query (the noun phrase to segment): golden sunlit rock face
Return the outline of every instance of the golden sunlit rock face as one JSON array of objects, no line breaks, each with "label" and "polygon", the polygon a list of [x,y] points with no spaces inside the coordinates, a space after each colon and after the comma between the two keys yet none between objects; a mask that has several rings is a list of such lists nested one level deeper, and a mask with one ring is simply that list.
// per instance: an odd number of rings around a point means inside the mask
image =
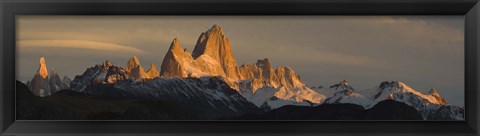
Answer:
[{"label": "golden sunlit rock face", "polygon": [[128,62],[125,70],[128,76],[135,79],[152,79],[160,76],[157,70],[156,69],[156,65],[154,64],[152,64],[150,68],[146,73],[140,62],[138,58],[134,55]]},{"label": "golden sunlit rock face", "polygon": [[446,104],[447,104],[447,102],[439,93],[436,89],[432,88],[429,92],[429,95],[430,93],[432,97],[433,96],[438,102],[438,104],[443,104],[441,105]]},{"label": "golden sunlit rock face", "polygon": [[147,71],[147,75],[151,78],[159,77],[159,72],[157,70],[156,65],[152,63],[149,70]]},{"label": "golden sunlit rock face", "polygon": [[160,74],[163,77],[190,77],[213,76],[221,76],[225,78],[227,83],[233,88],[239,89],[237,85],[232,82],[239,80],[253,79],[259,83],[264,85],[252,85],[255,86],[262,87],[266,85],[274,87],[284,86],[290,88],[298,86],[304,86],[304,84],[294,72],[294,71],[287,67],[272,68],[269,59],[266,58],[258,61],[253,65],[242,65],[239,69],[233,54],[230,43],[220,27],[221,26],[215,25],[207,31],[201,34],[192,54],[185,49],[181,49],[178,37],[174,39],[163,61]]},{"label": "golden sunlit rock face", "polygon": [[192,55],[195,59],[200,57],[202,55],[207,55],[214,59],[215,61],[219,62],[224,72],[226,77],[233,79],[239,79],[238,72],[238,66],[234,57],[229,40],[224,34],[222,28],[216,24],[206,32],[202,33],[198,39],[197,43],[193,51]]},{"label": "golden sunlit rock face", "polygon": [[214,76],[220,76],[235,80],[239,79],[238,72],[238,68],[231,49],[230,44],[228,40],[224,35],[221,29],[218,25],[214,25],[211,29],[201,34],[194,49],[193,53],[181,48],[179,39],[175,38],[172,42],[170,47],[167,53],[164,58],[161,68],[160,75],[163,77],[191,77]]},{"label": "golden sunlit rock face", "polygon": [[163,77],[191,77],[214,76],[226,76],[226,75],[219,62],[213,59],[211,56],[203,54],[198,57],[194,59],[192,56],[192,54],[185,49],[180,48],[180,43],[178,38],[175,38],[172,42],[168,52],[165,56],[162,64],[161,69],[160,75]]},{"label": "golden sunlit rock face", "polygon": [[[289,100],[299,103],[306,101],[318,104],[326,97],[319,94],[310,89],[302,82],[300,78],[293,70],[288,67],[282,67],[272,68],[270,62],[267,58],[259,60],[255,64],[238,66],[229,41],[218,24],[208,30],[200,35],[192,53],[180,47],[179,39],[175,38],[172,42],[170,47],[165,56],[162,64],[160,73],[161,77],[192,77],[215,76],[219,76],[232,88],[240,92],[254,93],[262,88],[269,88],[272,90],[277,90],[273,97]],[[258,101],[257,106],[261,105],[264,101]]]},{"label": "golden sunlit rock face", "polygon": [[[299,86],[304,86],[304,84],[300,79],[298,75],[291,69],[289,67],[285,67],[285,66],[274,69],[271,66],[269,59],[266,58],[262,60],[257,60],[257,63],[256,63],[252,65],[243,64],[240,68],[239,73],[243,78],[244,79],[253,79],[258,80],[259,83],[266,84],[275,88],[280,86],[284,86],[288,88],[291,88]],[[251,83],[255,84],[255,81]],[[257,88],[252,89],[255,90],[259,88]],[[251,85],[254,86],[259,86],[257,85]],[[258,87],[262,87],[264,86],[260,86]]]},{"label": "golden sunlit rock face", "polygon": [[126,69],[127,74],[130,74],[134,68],[137,68],[135,67],[140,66],[140,63],[138,59],[134,54],[131,59],[130,58],[128,62],[125,71]]},{"label": "golden sunlit rock face", "polygon": [[48,73],[45,60],[44,57],[41,57],[39,62],[39,66],[38,73],[42,78],[47,78],[48,74]]}]

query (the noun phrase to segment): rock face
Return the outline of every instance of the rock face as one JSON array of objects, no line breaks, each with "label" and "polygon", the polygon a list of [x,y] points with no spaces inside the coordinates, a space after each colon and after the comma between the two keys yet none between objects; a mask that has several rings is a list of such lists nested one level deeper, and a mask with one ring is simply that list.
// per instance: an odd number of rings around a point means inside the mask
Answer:
[{"label": "rock face", "polygon": [[246,98],[257,105],[272,108],[277,108],[282,106],[291,104],[296,105],[314,105],[319,104],[324,100],[325,96],[317,93],[306,86],[290,67],[280,67],[273,69],[268,59],[258,60],[254,65],[243,65],[239,68],[234,57],[229,40],[218,25],[214,25],[211,29],[201,34],[194,49],[193,54],[181,48],[177,37],[173,40],[169,49],[163,60],[160,73],[161,77],[192,77],[219,76],[232,88],[238,91]]},{"label": "rock face", "polygon": [[159,77],[160,74],[159,73],[157,70],[157,69],[156,65],[152,63],[149,70],[147,71],[147,75],[151,78]]},{"label": "rock face", "polygon": [[130,58],[129,60],[126,67],[125,66],[125,71],[129,78],[138,79],[152,79],[160,76],[157,70],[156,69],[156,65],[154,64],[152,64],[150,69],[146,73],[145,71],[141,64],[139,60],[136,56],[132,56],[131,60]]},{"label": "rock face", "polygon": [[[178,38],[175,38],[172,42],[170,47],[162,63],[160,75],[163,77],[191,77],[214,76],[221,76],[229,78],[234,80],[238,79],[237,73],[238,69],[235,61],[233,58],[233,53],[231,52],[230,45],[228,41],[221,31],[217,30],[219,26],[215,26],[208,31],[201,34],[204,36],[210,36],[205,38],[200,37],[199,40],[206,40],[202,42],[198,41],[194,51],[195,55],[193,55],[185,49],[182,49]],[[201,50],[199,46],[204,46]]]},{"label": "rock face", "polygon": [[134,54],[131,59],[129,59],[125,68],[125,70],[127,74],[131,74],[132,70],[139,66],[141,66],[140,62],[136,56]]},{"label": "rock face", "polygon": [[59,91],[64,89],[68,89],[70,85],[70,81],[72,81],[67,77],[63,77],[63,81],[58,74],[54,72],[53,68],[51,69],[51,73],[50,75],[48,74],[47,65],[44,57],[41,57],[39,61],[39,67],[37,72],[34,76],[32,80],[26,83],[28,87],[34,95],[42,97],[48,96],[53,94]]},{"label": "rock face", "polygon": [[272,68],[268,58],[266,58],[262,60],[257,60],[257,62],[253,65],[247,65],[245,64],[240,67],[240,74],[243,78],[242,77],[243,80],[248,79],[253,79],[261,81],[266,86],[270,86],[275,87],[284,86],[288,88],[291,88],[299,86],[304,86],[304,84],[301,80],[300,78],[291,68],[283,66],[284,67],[279,67],[275,69]]},{"label": "rock face", "polygon": [[214,60],[218,62],[223,70],[226,77],[234,79],[239,79],[238,72],[238,66],[234,57],[229,40],[224,34],[221,27],[217,25],[215,25],[206,32],[202,33],[199,37],[196,45],[193,51],[192,55],[194,59],[196,59],[203,55],[208,55]]},{"label": "rock face", "polygon": [[41,57],[39,63],[38,75],[39,75],[43,78],[47,78],[48,74],[46,63],[44,57]]},{"label": "rock face", "polygon": [[447,102],[440,94],[436,89],[432,88],[429,92],[429,94],[442,104],[446,104]]},{"label": "rock face", "polygon": [[268,107],[270,109],[277,108],[286,105],[297,105],[310,106],[317,105],[323,102],[325,96],[314,91],[305,85],[297,74],[290,68],[285,66],[274,69],[271,66],[269,59],[256,60],[258,61],[252,65],[243,64],[239,69],[242,80],[238,82],[238,87],[232,86],[233,88],[237,88],[241,93],[245,97],[254,103],[258,106]]}]

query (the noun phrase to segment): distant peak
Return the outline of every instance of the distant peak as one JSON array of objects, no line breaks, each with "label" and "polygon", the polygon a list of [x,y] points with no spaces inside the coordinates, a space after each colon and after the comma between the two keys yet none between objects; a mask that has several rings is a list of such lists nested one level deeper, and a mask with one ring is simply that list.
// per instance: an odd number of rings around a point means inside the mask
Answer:
[{"label": "distant peak", "polygon": [[141,65],[139,60],[134,54],[131,59],[130,58],[127,64],[126,69],[126,70],[128,73],[132,71],[131,70],[135,68],[136,67]]},{"label": "distant peak", "polygon": [[435,88],[431,88],[429,92],[429,94],[435,98],[440,104],[446,104],[447,102],[440,94]]},{"label": "distant peak", "polygon": [[332,88],[333,88],[338,91],[351,90],[353,91],[354,90],[352,86],[349,85],[347,80],[342,80],[340,83],[332,85],[332,86],[329,87]]},{"label": "distant peak", "polygon": [[181,49],[180,46],[179,38],[176,37],[176,39],[175,37],[171,43],[170,49],[168,50]]},{"label": "distant peak", "polygon": [[214,24],[211,28],[211,30],[221,30],[222,29],[218,24]]},{"label": "distant peak", "polygon": [[139,64],[140,64],[139,60],[134,54],[131,59],[130,59],[133,63],[138,65]]},{"label": "distant peak", "polygon": [[38,73],[42,78],[46,78],[48,75],[48,74],[45,58],[43,57],[41,57],[39,61],[39,66]]},{"label": "distant peak", "polygon": [[343,80],[338,84],[344,85],[348,85],[348,81],[347,80]]},{"label": "distant peak", "polygon": [[155,69],[156,68],[156,64],[152,63],[151,65],[152,66],[150,67]]},{"label": "distant peak", "polygon": [[222,29],[218,24],[214,24],[207,32],[208,33],[212,33],[213,32],[214,33],[218,33],[223,34],[223,30]]},{"label": "distant peak", "polygon": [[401,87],[405,85],[403,82],[397,81],[386,81],[382,82],[379,86],[382,90],[383,89],[387,87]]},{"label": "distant peak", "polygon": [[257,60],[256,65],[259,67],[271,68],[271,65],[268,58],[263,58],[265,59],[261,59]]},{"label": "distant peak", "polygon": [[107,67],[113,66],[113,63],[110,61],[106,60],[103,64],[106,68]]},{"label": "distant peak", "polygon": [[431,94],[439,94],[439,93],[435,88],[431,88],[429,92]]}]

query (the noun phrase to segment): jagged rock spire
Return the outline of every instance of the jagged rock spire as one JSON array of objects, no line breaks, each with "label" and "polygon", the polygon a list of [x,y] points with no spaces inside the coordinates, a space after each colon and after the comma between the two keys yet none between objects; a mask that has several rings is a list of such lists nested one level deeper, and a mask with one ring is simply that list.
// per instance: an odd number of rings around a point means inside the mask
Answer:
[{"label": "jagged rock spire", "polygon": [[179,40],[177,37],[175,38],[174,39],[171,43],[169,50],[169,51],[173,51],[176,50],[181,49]]},{"label": "jagged rock spire", "polygon": [[180,46],[180,42],[178,38],[174,38],[170,45],[169,49],[165,55],[165,56],[162,62],[160,74],[163,77],[186,77],[186,74],[182,71],[185,71],[184,66],[180,63],[184,60],[194,61],[193,60],[191,54],[188,53],[183,51]]},{"label": "jagged rock spire", "polygon": [[55,73],[53,68],[51,68],[51,70],[50,75],[48,72],[45,59],[44,57],[41,57],[39,61],[39,67],[37,72],[32,79],[32,80],[26,83],[30,90],[34,95],[42,97],[50,95],[60,90],[69,88],[69,82],[67,81],[62,81],[57,73]]},{"label": "jagged rock spire", "polygon": [[435,88],[431,88],[429,92],[429,94],[433,96],[438,102],[439,100],[439,103],[444,104],[448,103],[447,102],[440,94]]},{"label": "jagged rock spire", "polygon": [[220,63],[227,77],[235,79],[239,79],[238,72],[238,66],[234,57],[229,40],[224,34],[222,28],[218,25],[215,24],[207,31],[201,34],[194,49],[191,56],[195,59],[203,55],[207,55],[212,58],[216,61]]},{"label": "jagged rock spire", "polygon": [[125,69],[128,74],[132,71],[131,70],[135,68],[136,67],[141,65],[139,60],[138,59],[134,54],[131,59],[130,58],[127,64],[126,69]]},{"label": "jagged rock spire", "polygon": [[48,74],[48,72],[45,59],[44,57],[41,57],[39,61],[39,65],[38,74],[43,78],[47,78]]},{"label": "jagged rock spire", "polygon": [[159,77],[159,72],[158,72],[155,64],[153,63],[152,63],[149,70],[148,69],[147,74],[150,78],[154,78]]},{"label": "jagged rock spire", "polygon": [[139,79],[152,78],[146,73],[139,60],[134,54],[131,59],[129,59],[125,70],[128,76],[135,79]]},{"label": "jagged rock spire", "polygon": [[258,61],[254,64],[262,70],[262,72],[263,78],[269,80],[273,78],[272,76],[274,76],[273,69],[272,70],[271,65],[268,58],[265,58],[262,60],[263,59],[257,60]]}]

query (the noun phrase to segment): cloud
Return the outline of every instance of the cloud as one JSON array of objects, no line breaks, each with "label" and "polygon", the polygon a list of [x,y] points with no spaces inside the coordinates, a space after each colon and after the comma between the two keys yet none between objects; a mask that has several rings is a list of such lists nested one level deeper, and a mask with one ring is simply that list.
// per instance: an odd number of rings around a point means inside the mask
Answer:
[{"label": "cloud", "polygon": [[455,28],[433,22],[430,22],[423,20],[410,19],[405,17],[378,17],[377,21],[372,21],[356,22],[361,23],[371,30],[371,33],[381,36],[380,38],[388,39],[392,39],[391,42],[403,43],[403,46],[408,46],[417,50],[421,50],[428,51],[434,50],[438,53],[443,55],[447,54],[456,55],[463,55],[464,35],[463,29]]},{"label": "cloud", "polygon": [[51,47],[66,48],[87,49],[92,50],[113,51],[119,51],[135,53],[140,54],[146,53],[145,51],[132,47],[129,46],[112,43],[100,42],[96,41],[78,40],[19,40],[21,41],[17,41],[17,45],[21,47]]},{"label": "cloud", "polygon": [[[292,63],[293,62],[318,64],[317,66],[327,63],[331,65],[336,65],[359,66],[367,66],[372,64],[378,60],[374,58],[369,58],[368,56],[364,56],[344,53],[336,51],[331,51],[313,50],[310,48],[304,48],[293,46],[279,46],[275,52],[278,53],[275,58]],[[302,54],[300,55],[286,55],[284,54]],[[273,54],[269,54],[269,56],[273,56]]]}]

